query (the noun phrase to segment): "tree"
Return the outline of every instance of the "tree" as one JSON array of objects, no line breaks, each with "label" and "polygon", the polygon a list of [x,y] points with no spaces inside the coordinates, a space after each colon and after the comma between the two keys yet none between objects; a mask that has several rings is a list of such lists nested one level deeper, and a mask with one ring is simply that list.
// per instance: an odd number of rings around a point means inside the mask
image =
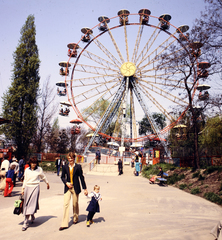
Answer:
[{"label": "tree", "polygon": [[[144,135],[153,134],[154,133],[150,123],[148,119],[145,116],[139,123],[139,133],[140,135]],[[159,129],[163,129],[166,125],[166,118],[163,114],[159,113],[152,113],[152,117],[154,120],[156,125]]]},{"label": "tree", "polygon": [[52,125],[52,127],[50,127],[47,133],[45,138],[46,138],[47,147],[47,151],[50,152],[56,152],[58,151],[58,147],[59,131],[59,126],[58,121],[59,123],[58,116],[54,121]]},{"label": "tree", "polygon": [[[188,42],[184,41],[184,37],[178,39],[177,43],[172,45],[168,48],[168,52],[159,56],[160,63],[157,67],[158,70],[166,71],[169,75],[169,79],[165,79],[165,84],[171,84],[169,80],[175,79],[177,83],[173,87],[178,89],[181,99],[186,99],[188,103],[188,107],[191,114],[191,124],[193,140],[194,156],[194,167],[200,168],[199,148],[198,131],[199,127],[198,120],[200,113],[204,111],[208,105],[207,101],[201,103],[195,95],[196,87],[198,83],[203,83],[207,78],[209,80],[221,72],[221,57],[218,50],[221,46],[221,30],[218,31],[214,21],[217,20],[217,23],[221,22],[220,14],[221,10],[221,0],[206,0],[209,4],[206,8],[206,12],[202,13],[201,18],[196,20],[196,23],[187,36]],[[200,67],[199,62],[208,62],[210,66],[209,71]],[[179,107],[185,110],[186,106],[182,104]],[[201,105],[201,108],[197,108],[196,105]],[[216,8],[215,6],[216,3],[218,3]],[[184,88],[179,89],[181,86]]]},{"label": "tree", "polygon": [[35,147],[37,152],[39,152],[39,153],[43,151],[45,147],[45,138],[48,132],[50,127],[50,123],[55,113],[58,106],[57,104],[54,104],[55,94],[52,92],[54,92],[54,88],[49,86],[50,82],[50,77],[48,77],[44,82],[42,91],[41,91],[38,103],[38,114],[37,129],[33,139],[33,143]]},{"label": "tree", "polygon": [[3,101],[3,114],[2,114],[4,118],[12,120],[12,123],[7,125],[8,126],[3,126],[3,131],[7,139],[12,139],[17,146],[17,154],[19,159],[22,155],[26,156],[28,152],[30,142],[36,130],[37,124],[37,101],[40,77],[39,76],[39,66],[40,62],[35,38],[36,32],[33,15],[29,15],[24,25],[21,30],[21,36],[18,47],[14,53],[13,58],[14,58],[13,69],[12,81],[11,85],[7,91],[2,97]]}]

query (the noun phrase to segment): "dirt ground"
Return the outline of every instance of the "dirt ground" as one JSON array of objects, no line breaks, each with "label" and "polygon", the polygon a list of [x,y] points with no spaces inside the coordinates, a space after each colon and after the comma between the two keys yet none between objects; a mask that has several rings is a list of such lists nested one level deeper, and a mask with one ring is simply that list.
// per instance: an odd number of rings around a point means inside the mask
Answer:
[{"label": "dirt ground", "polygon": [[[199,193],[195,194],[196,195],[202,197],[203,197],[205,193],[210,192],[212,192],[220,196],[222,196],[222,172],[220,172],[216,171],[209,174],[205,174],[203,169],[199,170],[199,174],[197,174],[197,170],[196,172],[192,172],[192,170],[176,169],[167,173],[171,176],[175,173],[179,175],[184,174],[185,178],[179,181],[172,185],[173,186],[177,187],[187,192],[191,193],[191,189],[199,188]],[[198,175],[199,176],[194,177],[194,175]]]}]

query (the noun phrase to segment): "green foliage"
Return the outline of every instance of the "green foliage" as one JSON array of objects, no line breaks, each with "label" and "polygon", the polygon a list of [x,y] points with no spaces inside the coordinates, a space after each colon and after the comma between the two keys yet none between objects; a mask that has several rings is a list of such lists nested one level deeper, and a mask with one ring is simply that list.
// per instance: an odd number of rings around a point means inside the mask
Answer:
[{"label": "green foliage", "polygon": [[212,155],[211,149],[214,149],[215,146],[220,147],[218,146],[222,146],[222,118],[218,116],[218,117],[208,119],[206,125],[204,133],[203,131],[204,137],[202,141],[203,145],[204,145],[208,148]]},{"label": "green foliage", "polygon": [[13,67],[12,81],[11,85],[3,96],[3,102],[2,109],[3,111],[2,116],[7,119],[12,120],[11,124],[9,124],[2,126],[2,130],[4,133],[7,139],[14,141],[17,146],[17,156],[19,159],[22,155],[26,156],[28,152],[29,147],[32,137],[36,130],[37,120],[37,101],[39,86],[39,65],[40,63],[39,58],[38,51],[35,39],[36,32],[34,22],[34,16],[30,15],[27,19],[24,25],[21,30],[21,36],[18,47],[16,49],[13,56],[14,60]]},{"label": "green foliage", "polygon": [[196,171],[198,172],[193,173],[192,178],[196,178],[199,177],[200,173],[200,171]]},{"label": "green foliage", "polygon": [[222,181],[219,188],[219,191],[222,191]]},{"label": "green foliage", "polygon": [[200,189],[197,187],[192,189],[191,190],[191,194],[195,194],[194,195],[201,193]]},{"label": "green foliage", "polygon": [[198,178],[199,181],[201,181],[205,179],[205,177],[200,174]]},{"label": "green foliage", "polygon": [[54,162],[50,162],[44,161],[43,163],[42,161],[39,165],[41,168],[42,166],[43,171],[49,171],[53,172],[56,171],[55,163]]},{"label": "green foliage", "polygon": [[142,170],[142,175],[147,178],[150,179],[151,175],[155,175],[159,173],[159,169],[157,168],[162,167],[163,171],[164,172],[165,172],[171,169],[175,169],[175,166],[172,164],[164,163],[160,163],[155,165],[145,166]]},{"label": "green foliage", "polygon": [[222,205],[222,199],[216,194],[212,192],[209,192],[204,194],[204,198],[205,198],[210,201],[218,204]]},{"label": "green foliage", "polygon": [[209,168],[208,166],[204,172],[204,174],[207,174],[205,175],[210,174],[216,171],[221,172],[222,170],[222,166],[209,166]]},{"label": "green foliage", "polygon": [[172,185],[181,180],[185,178],[185,175],[183,174],[178,175],[177,173],[172,174],[174,175],[169,176],[167,180],[167,184]]},{"label": "green foliage", "polygon": [[[153,133],[153,130],[149,121],[147,118],[148,117],[144,117],[139,123],[139,134],[142,135],[146,135],[150,133]],[[159,129],[163,129],[166,125],[166,119],[164,115],[160,113],[154,113],[153,112],[152,117],[154,120]]]},{"label": "green foliage", "polygon": [[186,187],[187,189],[187,184],[180,184],[179,187],[179,189],[184,190]]}]

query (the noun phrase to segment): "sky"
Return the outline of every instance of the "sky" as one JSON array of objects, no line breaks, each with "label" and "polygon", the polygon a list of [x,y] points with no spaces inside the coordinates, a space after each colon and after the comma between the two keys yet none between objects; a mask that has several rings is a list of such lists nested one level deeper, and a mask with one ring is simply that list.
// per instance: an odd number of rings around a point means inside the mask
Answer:
[{"label": "sky", "polygon": [[[115,0],[111,1],[103,0],[86,0],[82,1],[70,0],[63,1],[59,0],[0,0],[0,78],[0,98],[6,90],[7,90],[11,83],[12,68],[13,58],[13,54],[17,47],[21,36],[20,31],[26,20],[29,14],[33,14],[35,18],[36,32],[36,41],[39,51],[39,57],[41,62],[40,69],[40,87],[45,79],[50,76],[50,84],[55,87],[55,94],[57,86],[54,84],[59,81],[65,81],[59,74],[59,67],[58,63],[61,61],[68,61],[67,50],[67,44],[73,42],[78,42],[81,37],[81,28],[86,27],[92,28],[99,23],[98,16],[106,16],[110,18],[117,16],[117,12],[122,9],[127,9],[132,13],[136,13],[143,8],[147,8],[151,11],[151,15],[158,17],[163,14],[168,13],[172,16],[171,22],[174,26],[178,26],[186,24],[191,27],[194,23],[194,20],[200,16],[200,12],[204,10],[204,0],[148,0],[126,0]],[[63,117],[59,116],[59,123],[60,127],[70,126],[69,121],[77,117],[71,108],[70,117]],[[67,101],[67,99],[56,96],[56,101]],[[0,113],[2,106],[2,100],[0,99]]]}]

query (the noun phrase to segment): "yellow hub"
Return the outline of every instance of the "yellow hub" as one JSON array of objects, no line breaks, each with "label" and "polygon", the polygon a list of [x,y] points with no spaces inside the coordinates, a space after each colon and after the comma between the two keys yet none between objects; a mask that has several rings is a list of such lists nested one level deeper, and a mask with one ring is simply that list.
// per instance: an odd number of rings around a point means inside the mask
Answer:
[{"label": "yellow hub", "polygon": [[136,71],[136,67],[134,63],[130,62],[126,62],[124,63],[123,63],[120,70],[123,76],[128,77],[132,76],[134,75]]}]

